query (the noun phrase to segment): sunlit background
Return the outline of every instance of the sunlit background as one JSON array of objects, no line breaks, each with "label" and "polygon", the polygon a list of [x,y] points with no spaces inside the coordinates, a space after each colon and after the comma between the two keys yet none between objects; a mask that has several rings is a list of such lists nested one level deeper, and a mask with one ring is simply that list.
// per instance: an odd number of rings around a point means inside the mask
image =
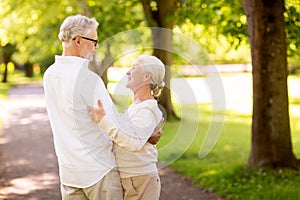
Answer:
[{"label": "sunlit background", "polygon": [[[251,143],[251,122],[253,94],[251,56],[247,28],[247,19],[240,0],[192,0],[190,1],[178,1],[178,9],[174,15],[172,76],[171,82],[172,100],[176,114],[183,118],[179,122],[171,121],[164,125],[164,134],[158,145],[160,161],[170,166],[180,173],[192,178],[194,185],[208,188],[222,195],[227,195],[233,199],[299,199],[299,177],[280,171],[274,174],[261,171],[248,174],[242,173],[248,160]],[[153,54],[152,37],[141,1],[137,0],[128,1],[122,0],[34,0],[0,0],[0,117],[6,118],[4,106],[10,89],[20,84],[36,82],[41,83],[43,73],[54,61],[54,55],[62,53],[62,47],[58,37],[59,27],[66,16],[80,13],[95,18],[100,23],[98,31],[99,47],[89,68],[102,76],[105,68],[109,67],[107,73],[108,82],[107,86],[121,113],[131,101],[132,93],[125,86],[125,74],[139,54]],[[286,9],[285,16],[288,51],[288,65],[289,75],[288,79],[289,109],[293,150],[296,156],[300,158],[300,48],[300,5],[298,0],[285,0]],[[0,188],[0,193],[7,195],[13,193],[24,195],[36,190],[50,187],[56,180],[50,172],[12,179],[9,186]],[[199,152],[210,128],[214,114],[218,116],[223,129],[216,135],[213,147],[204,158],[199,159]],[[217,78],[225,97],[221,99],[212,99],[212,87],[207,80],[210,76]],[[31,116],[20,120],[20,124],[33,128],[33,124],[42,118],[47,120],[47,116],[44,114]],[[8,164],[31,166],[27,159],[20,158]],[[191,125],[194,129],[185,136],[181,125]],[[155,10],[158,6],[154,0],[149,5]],[[1,145],[9,144],[10,140],[0,140]],[[43,107],[43,101],[39,101],[38,107]],[[0,128],[4,125],[0,119]],[[55,159],[54,154],[48,159]],[[30,189],[23,188],[26,184]]]}]

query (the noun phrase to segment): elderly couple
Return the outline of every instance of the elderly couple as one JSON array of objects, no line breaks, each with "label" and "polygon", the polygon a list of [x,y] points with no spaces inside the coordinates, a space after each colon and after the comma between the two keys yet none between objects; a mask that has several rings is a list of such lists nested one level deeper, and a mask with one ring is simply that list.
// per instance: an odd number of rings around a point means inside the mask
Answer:
[{"label": "elderly couple", "polygon": [[44,86],[47,110],[53,134],[55,150],[58,159],[61,184],[62,199],[79,200],[119,200],[123,199],[132,200],[159,200],[161,186],[156,164],[157,160],[157,150],[155,146],[161,135],[160,125],[163,119],[156,100],[164,84],[163,80],[165,72],[163,63],[157,57],[146,55],[142,55],[137,58],[132,67],[126,74],[128,78],[127,86],[134,92],[134,101],[123,114],[119,114],[106,89],[100,77],[88,69],[88,64],[93,58],[93,54],[98,47],[97,40],[97,31],[98,23],[93,19],[80,15],[66,17],[60,28],[59,38],[62,42],[63,52],[61,56],[55,56],[55,62],[47,70],[44,75]]}]

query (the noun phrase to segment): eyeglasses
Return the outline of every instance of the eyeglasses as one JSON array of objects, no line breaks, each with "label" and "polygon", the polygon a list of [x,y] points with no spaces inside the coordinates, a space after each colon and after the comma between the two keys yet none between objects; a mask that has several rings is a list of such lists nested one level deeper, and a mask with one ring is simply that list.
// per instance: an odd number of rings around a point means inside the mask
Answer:
[{"label": "eyeglasses", "polygon": [[[98,40],[96,40],[89,38],[81,36],[77,36],[79,37],[83,39],[84,39],[94,42],[94,46],[96,47],[98,43]],[[75,38],[72,40],[75,40],[76,36]]]}]

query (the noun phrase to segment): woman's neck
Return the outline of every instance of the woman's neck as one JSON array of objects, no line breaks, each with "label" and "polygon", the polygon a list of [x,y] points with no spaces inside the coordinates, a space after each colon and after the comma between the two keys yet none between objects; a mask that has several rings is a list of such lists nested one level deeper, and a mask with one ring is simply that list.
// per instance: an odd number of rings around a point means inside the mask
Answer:
[{"label": "woman's neck", "polygon": [[134,94],[134,102],[136,103],[140,103],[146,100],[153,99],[155,98],[151,95],[151,91],[149,90],[141,89],[139,89],[135,91]]}]

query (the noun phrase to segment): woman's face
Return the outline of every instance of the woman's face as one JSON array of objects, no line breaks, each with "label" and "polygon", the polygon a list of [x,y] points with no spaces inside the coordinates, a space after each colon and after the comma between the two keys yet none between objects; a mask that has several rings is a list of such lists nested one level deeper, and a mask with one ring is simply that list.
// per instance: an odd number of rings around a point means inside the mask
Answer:
[{"label": "woman's face", "polygon": [[150,76],[150,74],[143,71],[142,66],[141,68],[142,63],[141,60],[138,60],[134,62],[131,69],[126,73],[128,79],[126,87],[134,91],[142,86],[143,86],[150,83],[148,80],[150,79],[146,76]]}]

